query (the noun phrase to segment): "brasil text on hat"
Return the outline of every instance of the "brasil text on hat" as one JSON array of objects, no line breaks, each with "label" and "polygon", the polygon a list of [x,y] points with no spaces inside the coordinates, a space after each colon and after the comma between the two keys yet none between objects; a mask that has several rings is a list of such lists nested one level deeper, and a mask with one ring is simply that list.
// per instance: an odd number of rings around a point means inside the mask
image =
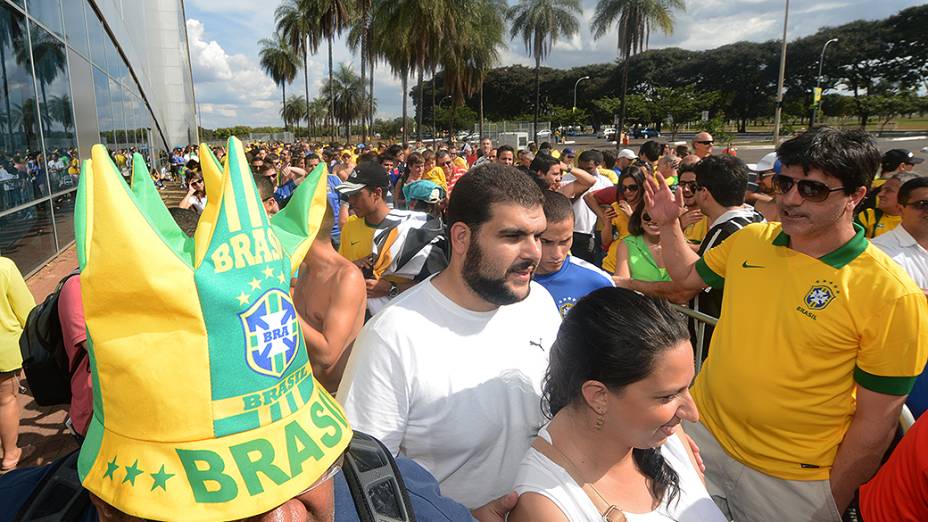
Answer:
[{"label": "brasil text on hat", "polygon": [[259,200],[239,140],[229,138],[227,162],[221,167],[209,149],[200,145],[208,201],[193,239],[182,233],[164,207],[139,155],[135,155],[132,188],[125,183],[103,146],[95,145],[80,178],[75,213],[75,230],[93,388],[94,411],[77,465],[82,485],[106,503],[129,515],[158,520],[223,520],[243,518],[273,510],[317,482],[345,450],[353,434],[340,407],[314,379],[289,289],[290,279],[315,236],[325,210],[326,182],[321,165],[313,170],[295,192],[287,207],[270,221]]},{"label": "brasil text on hat", "polygon": [[355,167],[346,180],[335,188],[341,195],[349,195],[365,187],[389,187],[389,177],[382,166],[374,162],[363,162]]}]

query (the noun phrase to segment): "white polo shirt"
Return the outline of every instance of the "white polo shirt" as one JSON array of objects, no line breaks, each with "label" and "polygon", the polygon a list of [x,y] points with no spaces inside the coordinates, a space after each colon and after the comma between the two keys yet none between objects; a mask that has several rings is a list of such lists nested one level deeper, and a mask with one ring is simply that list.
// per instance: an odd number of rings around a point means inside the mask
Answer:
[{"label": "white polo shirt", "polygon": [[923,247],[905,230],[904,225],[901,224],[890,231],[872,239],[872,243],[883,251],[904,268],[920,288],[928,290],[928,251]]}]

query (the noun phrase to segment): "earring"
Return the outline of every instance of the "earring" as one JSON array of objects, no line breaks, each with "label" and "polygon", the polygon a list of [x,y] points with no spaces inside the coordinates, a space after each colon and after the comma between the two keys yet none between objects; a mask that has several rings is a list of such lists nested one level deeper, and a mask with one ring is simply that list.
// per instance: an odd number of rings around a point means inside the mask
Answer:
[{"label": "earring", "polygon": [[601,410],[596,410],[597,416],[594,423],[594,430],[601,430],[604,424],[604,412]]}]

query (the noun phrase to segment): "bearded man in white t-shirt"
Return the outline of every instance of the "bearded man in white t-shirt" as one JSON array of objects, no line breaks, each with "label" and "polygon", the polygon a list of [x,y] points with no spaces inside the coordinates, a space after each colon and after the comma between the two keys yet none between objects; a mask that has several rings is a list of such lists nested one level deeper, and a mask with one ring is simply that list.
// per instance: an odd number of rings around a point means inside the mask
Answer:
[{"label": "bearded man in white t-shirt", "polygon": [[361,329],[337,396],[354,428],[379,438],[394,454],[402,454],[419,462],[439,480],[442,493],[472,509],[510,491],[521,460],[544,419],[540,406],[541,384],[547,365],[549,348],[555,337],[561,320],[550,294],[531,279],[540,258],[540,237],[546,228],[542,192],[532,179],[511,166],[489,163],[475,168],[457,182],[448,210],[451,259],[448,268],[399,296]]}]

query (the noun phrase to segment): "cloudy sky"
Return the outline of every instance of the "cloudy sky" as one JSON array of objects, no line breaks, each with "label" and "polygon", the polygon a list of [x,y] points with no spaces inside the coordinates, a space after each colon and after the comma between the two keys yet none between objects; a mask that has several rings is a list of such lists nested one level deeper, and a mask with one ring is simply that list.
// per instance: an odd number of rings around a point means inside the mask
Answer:
[{"label": "cloudy sky", "polygon": [[[187,27],[196,93],[203,127],[214,128],[239,124],[257,126],[279,124],[281,92],[258,66],[258,40],[271,34],[274,29],[273,13],[280,0],[186,0]],[[693,50],[708,49],[742,40],[763,41],[781,38],[784,0],[698,0],[689,2],[686,12],[676,14],[675,32],[670,36],[652,34],[649,48],[676,47]],[[811,34],[824,26],[834,26],[858,19],[881,19],[921,2],[913,0],[885,0],[878,2],[863,0],[793,0],[790,6],[789,39]],[[581,0],[583,11],[580,33],[570,41],[558,42],[545,65],[561,68],[593,63],[604,63],[614,60],[617,54],[615,33],[593,41],[589,28],[597,0]],[[375,70],[375,94],[378,104],[378,117],[383,118],[401,115],[401,81],[390,74],[385,64]],[[324,45],[316,56],[310,56],[309,72],[310,96],[315,97],[327,75],[327,54]],[[513,40],[502,52],[502,64],[532,64],[521,43]],[[358,72],[360,63],[349,51],[343,41],[336,41],[333,51],[335,63],[350,63]],[[302,71],[295,82],[287,87],[288,93],[305,93]]]}]

